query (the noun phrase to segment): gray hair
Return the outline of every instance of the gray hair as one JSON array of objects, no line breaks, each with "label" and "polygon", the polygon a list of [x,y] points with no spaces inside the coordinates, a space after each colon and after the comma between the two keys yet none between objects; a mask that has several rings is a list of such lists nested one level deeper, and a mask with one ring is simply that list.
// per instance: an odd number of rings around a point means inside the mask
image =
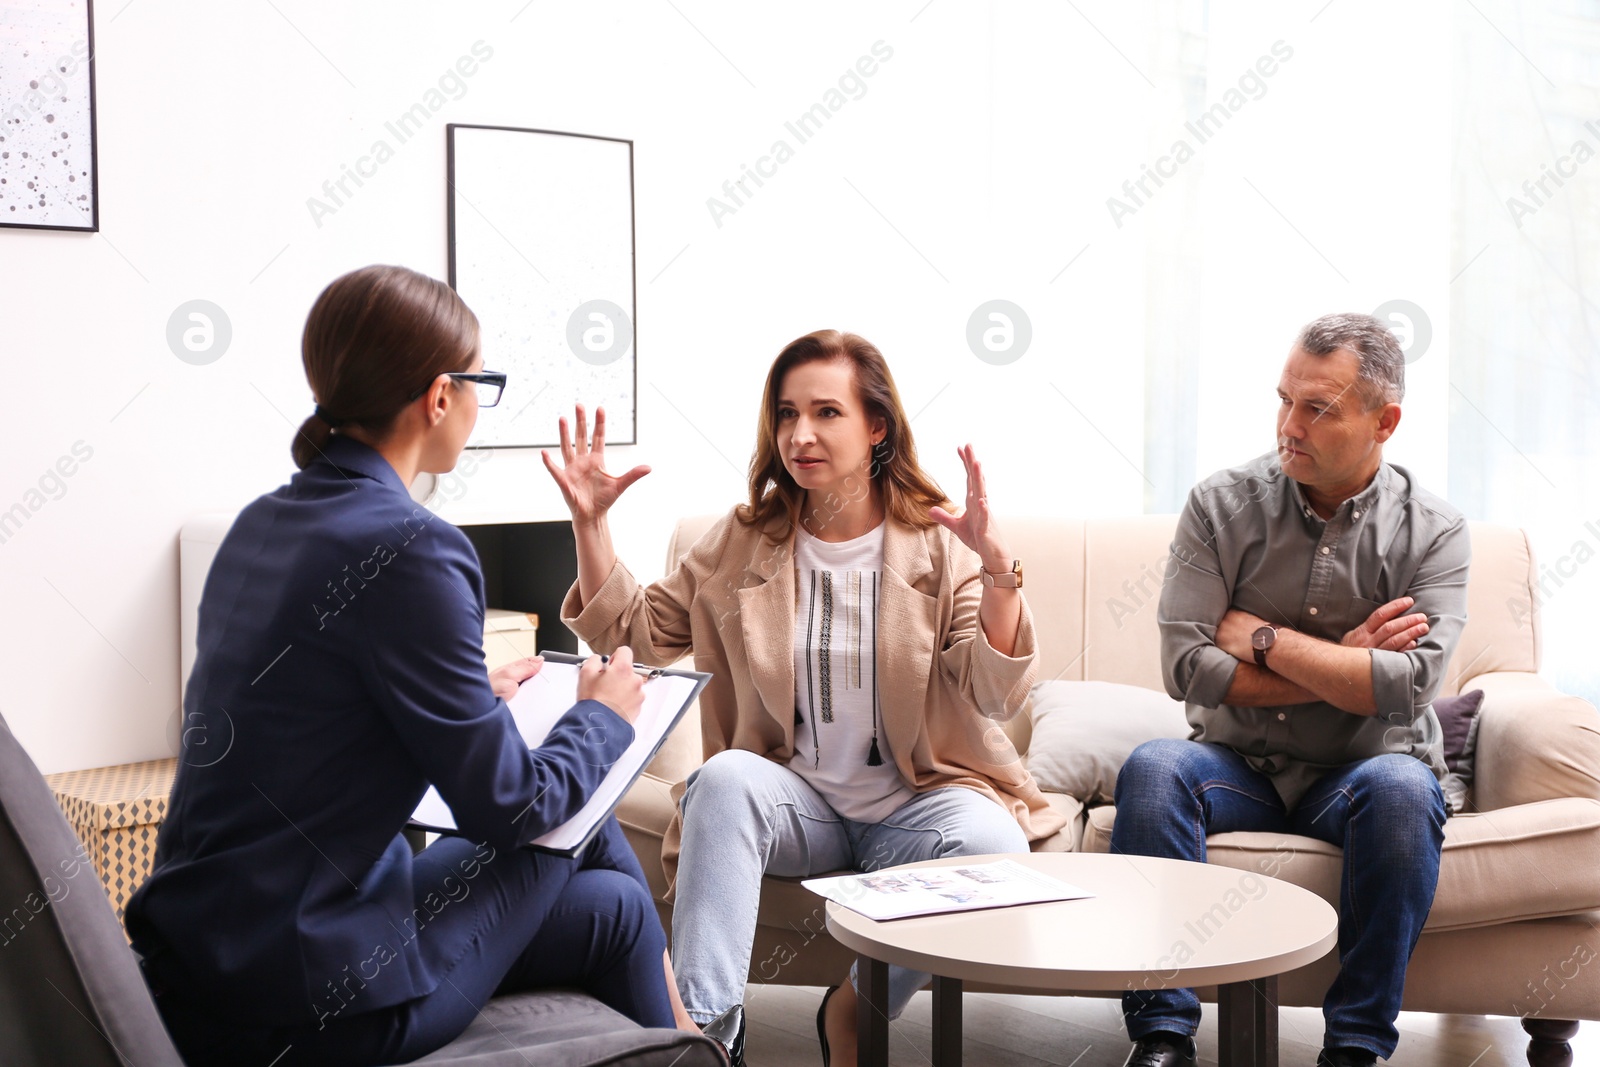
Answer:
[{"label": "gray hair", "polygon": [[1355,313],[1341,313],[1322,316],[1302,328],[1294,346],[1316,356],[1326,356],[1341,348],[1351,351],[1359,359],[1358,388],[1370,407],[1400,402],[1404,395],[1405,360],[1403,351],[1396,336],[1384,322],[1370,315]]}]

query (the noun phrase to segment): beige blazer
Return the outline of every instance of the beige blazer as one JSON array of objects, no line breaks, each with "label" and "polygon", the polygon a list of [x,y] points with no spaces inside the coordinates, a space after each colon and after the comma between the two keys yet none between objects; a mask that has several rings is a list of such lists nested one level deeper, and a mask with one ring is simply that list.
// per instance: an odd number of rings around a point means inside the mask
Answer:
[{"label": "beige blazer", "polygon": [[[901,776],[918,793],[953,785],[973,789],[1007,808],[1031,841],[1049,836],[1064,825],[1064,817],[1049,807],[1000,723],[1024,709],[1038,670],[1033,618],[1025,600],[1013,657],[990,647],[977,618],[982,589],[979,557],[941,526],[919,530],[890,521],[885,532],[878,671],[882,730]],[[700,697],[704,756],[737,747],[786,764],[794,752],[796,585],[792,534],[777,544],[730,513],[694,544],[670,575],[643,588],[619,560],[592,601],[582,605],[576,582],[562,604],[562,621],[599,653],[627,643],[638,661],[666,665],[692,653],[696,669],[714,675]],[[674,881],[680,828],[676,815],[663,844],[663,864],[669,885]]]}]

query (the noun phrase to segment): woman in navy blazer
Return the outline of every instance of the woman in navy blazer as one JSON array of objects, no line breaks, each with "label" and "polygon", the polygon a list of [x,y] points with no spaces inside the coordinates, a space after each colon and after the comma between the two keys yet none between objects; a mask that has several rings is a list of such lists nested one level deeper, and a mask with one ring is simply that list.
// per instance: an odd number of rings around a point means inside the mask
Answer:
[{"label": "woman in navy blazer", "polygon": [[[462,531],[412,503],[407,487],[417,473],[451,471],[476,419],[481,389],[497,398],[504,380],[481,374],[477,319],[448,286],[404,268],[375,266],[336,279],[319,297],[305,325],[302,359],[319,406],[294,440],[295,478],[243,509],[217,553],[200,604],[198,649],[184,704],[184,751],[157,847],[154,872],[126,908],[127,928],[168,1027],[190,1064],[403,1063],[457,1037],[495,991],[576,984],[645,1026],[694,1028],[677,1001],[663,934],[642,871],[613,818],[576,859],[548,856],[522,846],[576,812],[632,738],[643,687],[622,649],[607,671],[596,657],[584,666],[576,703],[536,751],[524,744],[503,701],[540,663],[527,659],[489,674],[483,659],[484,584],[475,551]],[[431,782],[448,802],[464,836],[442,839],[414,857],[400,831]]]}]

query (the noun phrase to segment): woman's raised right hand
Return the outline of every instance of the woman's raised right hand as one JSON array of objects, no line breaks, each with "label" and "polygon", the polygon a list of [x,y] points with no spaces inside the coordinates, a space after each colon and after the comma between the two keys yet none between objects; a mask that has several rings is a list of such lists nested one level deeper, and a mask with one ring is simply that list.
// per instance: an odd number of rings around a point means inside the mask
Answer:
[{"label": "woman's raised right hand", "polygon": [[565,416],[559,420],[560,443],[563,465],[558,468],[546,450],[541,450],[541,458],[561,491],[575,523],[592,522],[601,518],[628,487],[650,472],[650,466],[640,465],[619,476],[613,476],[604,469],[604,445],[605,415],[603,407],[596,409],[594,435],[589,438],[586,413],[582,404],[575,407],[576,439],[575,443]]}]

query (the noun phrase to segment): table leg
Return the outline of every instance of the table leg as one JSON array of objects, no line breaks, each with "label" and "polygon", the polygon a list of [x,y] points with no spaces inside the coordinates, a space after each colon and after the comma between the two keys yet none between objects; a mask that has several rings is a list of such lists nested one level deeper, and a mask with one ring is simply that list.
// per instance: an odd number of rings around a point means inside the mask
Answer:
[{"label": "table leg", "polygon": [[932,1033],[932,1064],[936,1067],[960,1067],[962,1056],[962,981],[957,979],[934,976],[932,984],[933,1008]]},{"label": "table leg", "polygon": [[1270,977],[1218,986],[1219,1062],[1234,1067],[1277,1067],[1279,1046],[1277,976]]},{"label": "table leg", "polygon": [[857,961],[856,988],[858,1001],[857,1040],[857,1062],[860,1067],[888,1067],[888,1020],[887,1016],[888,976],[888,964],[860,954]]}]

